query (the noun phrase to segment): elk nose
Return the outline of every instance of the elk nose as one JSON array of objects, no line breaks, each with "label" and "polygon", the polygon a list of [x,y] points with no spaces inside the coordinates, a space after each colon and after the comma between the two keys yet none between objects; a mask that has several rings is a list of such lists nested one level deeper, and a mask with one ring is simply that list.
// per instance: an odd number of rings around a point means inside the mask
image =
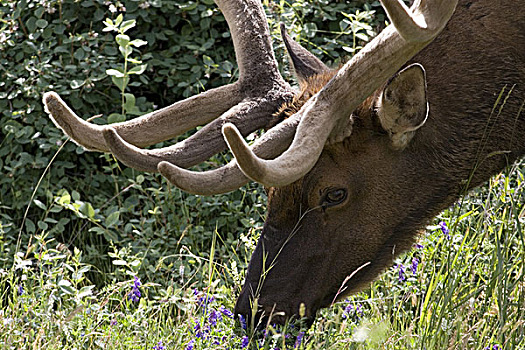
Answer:
[{"label": "elk nose", "polygon": [[[242,324],[243,321],[250,325],[250,319],[252,312],[252,305],[251,300],[249,294],[245,290],[246,288],[244,287],[241,292],[236,302],[234,309],[234,313],[237,319],[240,319]],[[241,325],[244,327],[247,325]]]}]

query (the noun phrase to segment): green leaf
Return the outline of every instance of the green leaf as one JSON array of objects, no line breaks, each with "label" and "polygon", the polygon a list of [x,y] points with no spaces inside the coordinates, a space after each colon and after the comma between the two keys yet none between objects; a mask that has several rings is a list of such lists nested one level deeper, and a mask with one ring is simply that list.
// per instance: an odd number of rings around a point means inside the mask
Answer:
[{"label": "green leaf", "polygon": [[74,55],[73,53],[74,58],[80,61],[81,60],[85,57],[85,51],[81,48],[77,48],[79,49],[75,50]]},{"label": "green leaf", "polygon": [[93,295],[92,290],[95,286],[93,285],[90,286],[86,286],[81,288],[77,295],[78,298],[81,299],[87,296]]},{"label": "green leaf", "polygon": [[39,200],[38,199],[34,199],[34,201],[33,201],[37,207],[43,210],[47,210],[47,208],[45,204]]},{"label": "green leaf", "polygon": [[112,261],[113,265],[122,266],[126,266],[128,265],[126,261],[122,260],[116,260]]},{"label": "green leaf", "polygon": [[37,223],[37,225],[39,229],[44,231],[48,229],[49,226],[48,225],[46,222],[39,220]]},{"label": "green leaf", "polygon": [[108,228],[117,224],[119,220],[120,212],[118,211],[116,211],[107,216],[107,217],[105,221],[105,224]]},{"label": "green leaf", "polygon": [[113,56],[117,55],[118,51],[117,48],[116,48],[112,46],[105,46],[104,48],[104,52],[106,55]]},{"label": "green leaf", "polygon": [[95,215],[95,213],[94,209],[90,203],[84,202],[80,205],[79,210],[79,212],[83,214],[87,217],[91,219],[93,219]]},{"label": "green leaf", "polygon": [[36,9],[34,13],[37,18],[41,18],[44,13],[46,9],[44,7],[40,7]]},{"label": "green leaf", "polygon": [[58,285],[61,286],[70,286],[73,284],[70,281],[62,279],[62,280],[59,281]]},{"label": "green leaf", "polygon": [[67,294],[75,294],[76,292],[76,290],[72,285],[70,281],[66,280],[63,279],[59,281],[58,285],[61,291],[62,291]]},{"label": "green leaf", "polygon": [[129,44],[135,47],[139,47],[148,44],[148,42],[140,39],[135,39],[131,41],[130,40]]},{"label": "green leaf", "polygon": [[138,66],[132,68],[132,69],[128,71],[128,74],[141,74],[146,70],[147,66],[147,64],[142,65]]},{"label": "green leaf", "polygon": [[122,47],[126,47],[129,43],[130,42],[130,38],[128,35],[122,34],[118,34],[115,39],[118,44]]},{"label": "green leaf", "polygon": [[196,9],[198,5],[197,2],[191,1],[188,2],[188,3],[181,5],[180,6],[181,10],[186,11],[190,11]]},{"label": "green leaf", "polygon": [[112,82],[122,91],[124,91],[127,86],[127,85],[129,82],[129,77],[118,77],[112,76]]},{"label": "green leaf", "polygon": [[215,63],[212,58],[206,55],[203,55],[203,63],[208,66],[213,66]]},{"label": "green leaf", "polygon": [[66,26],[62,24],[59,24],[54,27],[54,33],[58,35],[61,35],[65,32]]},{"label": "green leaf", "polygon": [[37,19],[34,17],[30,17],[26,22],[26,26],[29,31],[29,32],[33,33],[36,29],[37,28],[36,23]]},{"label": "green leaf", "polygon": [[100,8],[98,8],[93,15],[93,20],[97,22],[102,20],[104,18],[105,12]]},{"label": "green leaf", "polygon": [[122,122],[126,120],[126,118],[124,115],[117,113],[113,113],[108,116],[107,121],[110,124],[120,122]]},{"label": "green leaf", "polygon": [[49,22],[44,19],[38,19],[35,23],[37,27],[42,29],[46,27],[47,27],[48,23]]},{"label": "green leaf", "polygon": [[140,64],[143,62],[140,60],[132,58],[128,58],[127,61],[135,64]]},{"label": "green leaf", "polygon": [[85,81],[83,80],[72,79],[70,83],[70,87],[73,89],[77,89],[84,85],[85,83]]},{"label": "green leaf", "polygon": [[106,240],[114,242],[118,242],[119,240],[118,236],[111,230],[103,230],[103,235]]},{"label": "green leaf", "polygon": [[81,2],[81,6],[84,7],[90,7],[94,6],[94,2],[91,0],[85,0]]},{"label": "green leaf", "polygon": [[71,197],[69,193],[67,192],[65,192],[62,196],[56,199],[57,202],[61,205],[66,205],[70,204],[71,200]]},{"label": "green leaf", "polygon": [[123,57],[127,58],[128,56],[132,54],[133,50],[131,46],[119,46],[119,50],[123,56]]},{"label": "green leaf", "polygon": [[106,72],[107,75],[112,76],[119,78],[121,78],[125,76],[121,69],[107,69]]},{"label": "green leaf", "polygon": [[34,223],[31,219],[27,218],[26,219],[25,224],[27,232],[30,233],[35,233],[36,231],[36,227]]},{"label": "green leaf", "polygon": [[119,14],[116,19],[114,25],[117,27],[122,23],[123,19],[123,15],[121,14]]},{"label": "green leaf", "polygon": [[120,27],[120,31],[123,33],[132,28],[136,25],[136,22],[133,18],[132,20],[128,20],[123,22],[122,23]]},{"label": "green leaf", "polygon": [[311,38],[315,37],[316,34],[318,30],[316,23],[308,23],[303,26],[303,29],[306,35]]},{"label": "green leaf", "polygon": [[132,111],[135,107],[136,100],[134,95],[130,93],[124,93],[124,97],[125,101],[124,108],[126,111]]}]

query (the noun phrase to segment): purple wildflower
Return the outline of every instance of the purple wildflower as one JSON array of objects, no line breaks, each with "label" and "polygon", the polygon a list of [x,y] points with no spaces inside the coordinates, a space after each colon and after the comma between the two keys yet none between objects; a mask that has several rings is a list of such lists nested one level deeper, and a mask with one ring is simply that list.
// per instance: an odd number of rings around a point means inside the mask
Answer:
[{"label": "purple wildflower", "polygon": [[195,340],[191,340],[188,344],[186,348],[186,350],[193,350],[194,348],[194,346]]},{"label": "purple wildflower", "polygon": [[213,340],[214,338],[213,345],[220,345],[221,341],[220,342],[221,338],[217,336],[215,336],[214,335]]},{"label": "purple wildflower", "polygon": [[413,257],[412,262],[411,268],[412,274],[416,275],[417,273],[418,265],[419,263],[419,259],[418,258],[414,258]]},{"label": "purple wildflower", "polygon": [[129,293],[128,298],[134,302],[138,302],[141,296],[141,292],[140,292],[139,288],[141,285],[140,279],[136,276],[134,278],[134,284],[132,288],[132,291]]},{"label": "purple wildflower", "polygon": [[221,313],[228,317],[232,319],[234,318],[234,314],[229,310],[223,306],[221,306],[219,310]]},{"label": "purple wildflower", "polygon": [[362,306],[363,305],[359,303],[357,306],[356,311],[355,309],[356,316],[361,317],[363,317],[364,313]]},{"label": "purple wildflower", "polygon": [[215,299],[214,297],[207,294],[208,293],[200,292],[196,289],[195,288],[193,292],[197,299],[197,306],[206,308],[208,304],[214,301]]},{"label": "purple wildflower", "polygon": [[346,319],[350,314],[354,313],[354,309],[353,305],[349,303],[344,309],[343,318]]},{"label": "purple wildflower", "polygon": [[421,249],[425,247],[421,244],[420,243],[416,243],[415,246],[417,249]]},{"label": "purple wildflower", "polygon": [[111,326],[116,326],[118,323],[119,322],[115,319],[112,319],[110,323]]},{"label": "purple wildflower", "polygon": [[159,341],[157,345],[152,348],[154,350],[166,350],[166,346],[163,345],[162,341]]},{"label": "purple wildflower", "polygon": [[441,221],[439,224],[440,227],[444,236],[445,236],[447,240],[450,240],[450,232],[445,222]]},{"label": "purple wildflower", "polygon": [[398,274],[398,279],[400,283],[404,281],[405,281],[406,277],[405,276],[405,269],[403,265],[404,264],[397,264]]},{"label": "purple wildflower", "polygon": [[24,294],[24,290],[22,284],[20,284],[18,288],[18,293],[20,296]]},{"label": "purple wildflower", "polygon": [[202,331],[201,326],[199,322],[196,322],[196,325],[194,327],[195,335],[197,338],[201,338],[204,339],[204,335]]},{"label": "purple wildflower", "polygon": [[294,347],[294,349],[301,347],[300,346],[305,333],[306,332],[302,331],[297,335],[296,341]]},{"label": "purple wildflower", "polygon": [[496,344],[492,346],[488,346],[483,349],[485,350],[502,350],[502,347],[498,344]]},{"label": "purple wildflower", "polygon": [[363,317],[364,313],[363,311],[362,304],[358,303],[356,307],[348,301],[348,305],[344,308],[343,319],[345,319],[351,315],[352,315],[359,319],[359,318]]},{"label": "purple wildflower", "polygon": [[217,311],[212,309],[209,314],[208,320],[211,325],[216,326],[217,324],[217,320],[221,321],[222,319],[222,315],[221,313]]},{"label": "purple wildflower", "polygon": [[249,338],[247,336],[243,336],[242,340],[241,341],[241,348],[243,348],[243,349],[247,347],[249,343]]},{"label": "purple wildflower", "polygon": [[247,326],[245,318],[244,319],[243,315],[239,315],[239,320],[241,324],[241,326],[245,331],[247,328]]}]

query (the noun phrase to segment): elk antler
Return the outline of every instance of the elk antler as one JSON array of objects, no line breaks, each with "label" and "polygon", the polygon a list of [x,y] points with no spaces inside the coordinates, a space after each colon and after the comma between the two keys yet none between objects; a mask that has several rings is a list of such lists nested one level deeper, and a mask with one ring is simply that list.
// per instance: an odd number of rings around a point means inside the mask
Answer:
[{"label": "elk antler", "polygon": [[330,134],[339,121],[347,117],[371,94],[411,58],[433,40],[445,26],[455,10],[458,0],[418,0],[410,10],[400,0],[381,0],[383,5],[393,25],[389,26],[348,62],[324,88],[307,102],[297,114],[301,118],[293,141],[289,149],[273,160],[260,159],[247,145],[234,125],[226,125],[223,129],[224,135],[240,167],[247,177],[268,186],[281,186],[291,183],[304,176],[316,163]]},{"label": "elk antler", "polygon": [[[294,94],[290,86],[284,81],[279,72],[271,44],[270,34],[264,10],[259,0],[215,0],[225,17],[230,29],[239,68],[239,80],[232,84],[207,91],[159,110],[129,121],[103,126],[91,124],[78,117],[62,100],[55,92],[45,93],[43,100],[47,111],[55,123],[59,127],[77,143],[90,150],[114,153],[116,157],[132,168],[155,172],[160,161],[167,161],[183,167],[188,167],[199,163],[227,148],[226,144],[220,132],[222,125],[228,122],[235,124],[243,135],[268,126],[273,118],[273,113],[284,103],[291,100]],[[210,123],[185,141],[166,148],[153,150],[142,150],[134,146],[148,146],[172,138],[196,127]]]},{"label": "elk antler", "polygon": [[[183,190],[190,193],[204,195],[209,195],[228,192],[236,189],[244,185],[250,181],[239,168],[235,160],[224,166],[217,169],[203,172],[194,172],[183,169],[168,162],[161,162],[158,167],[161,174],[167,178],[171,183]],[[299,115],[294,115],[271,129],[253,144],[253,151],[259,156],[266,159],[272,159],[280,154],[289,147],[294,135],[296,128],[299,123]],[[224,128],[230,124],[225,124]]]}]

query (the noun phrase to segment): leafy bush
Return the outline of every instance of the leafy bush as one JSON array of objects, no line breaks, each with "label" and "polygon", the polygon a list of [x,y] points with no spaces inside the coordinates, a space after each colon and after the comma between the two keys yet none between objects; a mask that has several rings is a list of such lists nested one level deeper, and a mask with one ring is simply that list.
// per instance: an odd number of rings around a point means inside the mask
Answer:
[{"label": "leafy bush", "polygon": [[[225,245],[220,245],[221,255],[227,257],[232,253],[227,246],[238,246],[240,233],[256,232],[264,212],[265,195],[255,184],[228,195],[208,198],[188,195],[168,186],[158,175],[145,174],[119,166],[111,156],[88,152],[65,139],[63,134],[44,113],[41,101],[43,93],[50,90],[58,92],[81,117],[90,118],[95,110],[94,123],[104,124],[130,118],[191,95],[233,81],[236,77],[234,54],[226,23],[212,0],[194,1],[116,1],[96,0],[82,1],[23,1],[2,3],[0,11],[2,17],[0,99],[1,122],[0,165],[3,175],[0,179],[0,224],[7,243],[5,257],[13,257],[12,245],[18,241],[27,246],[31,234],[46,234],[69,246],[79,247],[85,254],[87,261],[94,263],[103,271],[112,270],[107,255],[109,241],[121,248],[130,247],[133,254],[141,252],[146,260],[145,269],[156,269],[151,261],[189,245],[197,253],[207,251],[213,231],[219,232]],[[302,43],[334,64],[374,33],[369,25],[383,19],[363,10],[356,18],[348,14],[358,3],[302,1],[289,3],[265,3],[279,59],[284,55],[278,31],[278,22],[283,20]],[[223,155],[210,160],[210,164],[224,162]],[[246,256],[243,250],[240,261],[241,269],[245,264]],[[366,8],[373,9],[379,6],[377,0]],[[283,74],[289,76],[284,63]],[[352,46],[340,45],[351,41]]]}]

